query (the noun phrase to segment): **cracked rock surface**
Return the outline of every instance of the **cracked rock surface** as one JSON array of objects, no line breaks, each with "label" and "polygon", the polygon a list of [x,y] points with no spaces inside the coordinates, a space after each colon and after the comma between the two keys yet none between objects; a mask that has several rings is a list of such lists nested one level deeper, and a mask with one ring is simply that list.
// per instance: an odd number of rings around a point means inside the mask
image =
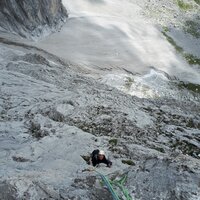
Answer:
[{"label": "cracked rock surface", "polygon": [[[118,81],[111,76],[106,76],[108,71],[102,69],[102,76],[93,75],[91,69],[87,71],[78,64],[69,64],[54,55],[22,42],[24,40],[16,40],[13,35],[5,36],[5,31],[17,33],[24,37],[33,37],[44,36],[46,31],[57,29],[66,17],[66,12],[59,0],[24,1],[2,0],[0,4],[1,29],[0,34],[0,199],[5,200],[98,200],[111,200],[112,196],[103,183],[97,172],[89,170],[89,165],[85,162],[93,149],[103,149],[113,164],[112,168],[108,168],[102,164],[96,170],[111,179],[119,179],[127,174],[125,185],[133,199],[138,200],[200,200],[200,96],[197,85],[191,83],[187,85],[191,90],[179,84],[178,79],[160,71],[156,67],[152,69],[154,73],[145,75],[145,87],[143,87],[141,75],[128,72],[124,77],[118,72],[115,77],[120,77]],[[144,98],[137,97],[137,90],[142,93]],[[153,2],[153,9],[157,1],[152,0],[144,3]],[[152,91],[152,84],[156,90],[156,96]],[[106,1],[100,1],[98,6],[103,5]],[[129,92],[134,87],[136,93]],[[120,191],[116,190],[122,200]],[[89,2],[96,5],[95,1]],[[24,10],[30,10],[27,14]],[[107,81],[103,80],[104,75]],[[144,13],[146,17],[149,13]],[[72,20],[70,25],[74,25]]]},{"label": "cracked rock surface", "polygon": [[0,69],[1,91],[0,102],[1,116],[0,120],[1,164],[0,170],[1,184],[1,194],[3,199],[43,199],[112,199],[105,188],[99,186],[100,180],[95,172],[84,172],[88,167],[81,156],[88,155],[94,148],[104,148],[113,163],[113,167],[109,169],[102,167],[97,169],[112,178],[112,175],[119,176],[127,172],[128,178],[126,185],[134,199],[180,199],[190,200],[199,197],[200,164],[199,160],[200,152],[199,134],[200,108],[198,103],[164,98],[152,100],[142,99],[126,94],[117,89],[99,82],[82,74],[71,68],[56,57],[32,47],[16,49],[16,46],[4,43],[1,47],[0,57],[1,61]]},{"label": "cracked rock surface", "polygon": [[14,0],[2,0],[0,3],[0,19],[1,17],[0,26],[1,30],[12,32],[19,35],[23,37],[32,38],[37,38],[42,36],[40,35],[47,35],[53,31],[55,31],[60,28],[63,24],[67,17],[67,12],[63,6],[60,0],[22,0],[18,1]]}]

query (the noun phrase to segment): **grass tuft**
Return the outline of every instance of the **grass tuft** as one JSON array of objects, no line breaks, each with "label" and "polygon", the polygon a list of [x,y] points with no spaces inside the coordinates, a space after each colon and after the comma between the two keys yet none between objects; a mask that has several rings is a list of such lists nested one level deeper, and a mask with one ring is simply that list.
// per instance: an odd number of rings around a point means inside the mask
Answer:
[{"label": "grass tuft", "polygon": [[114,139],[110,139],[109,142],[110,145],[115,146],[117,145],[118,141],[115,137]]},{"label": "grass tuft", "polygon": [[169,32],[169,28],[167,26],[163,26],[163,31],[166,32],[164,33]]},{"label": "grass tuft", "polygon": [[135,163],[131,160],[122,160],[122,163],[125,164],[132,166],[135,166]]}]

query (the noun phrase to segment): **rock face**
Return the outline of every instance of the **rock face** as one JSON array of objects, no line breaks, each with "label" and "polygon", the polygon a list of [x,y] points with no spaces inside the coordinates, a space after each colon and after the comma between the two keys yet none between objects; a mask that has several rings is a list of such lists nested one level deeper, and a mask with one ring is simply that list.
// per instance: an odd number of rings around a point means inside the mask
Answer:
[{"label": "rock face", "polygon": [[0,199],[12,200],[16,199],[16,191],[14,187],[10,185],[5,182],[0,182]]},{"label": "rock face", "polygon": [[81,156],[88,155],[94,149],[103,147],[110,156],[113,163],[112,169],[101,167],[97,170],[110,177],[119,177],[127,172],[128,176],[126,186],[134,199],[142,200],[157,199],[167,200],[176,199],[188,200],[197,199],[200,195],[199,185],[200,175],[200,163],[199,159],[200,153],[199,131],[200,111],[199,104],[191,101],[167,99],[141,99],[124,93],[114,88],[87,77],[66,65],[57,58],[44,52],[29,46],[25,46],[9,41],[0,41],[0,69],[0,114],[0,177],[1,181],[0,186],[1,199],[81,199],[85,200],[90,199],[111,200],[112,198],[107,190],[100,183],[97,173],[84,171],[89,167]]},{"label": "rock face", "polygon": [[1,29],[11,32],[16,33],[24,37],[32,38],[42,36],[40,35],[45,35],[60,28],[63,23],[66,19],[67,15],[67,12],[63,6],[60,0],[19,0],[21,1],[13,0],[0,0],[0,25]]},{"label": "rock face", "polygon": [[134,170],[130,170],[129,173],[128,185],[134,185],[133,189],[135,195],[135,199],[144,199],[142,200],[155,199],[157,200],[162,199],[168,200],[183,199],[188,199],[197,198],[197,193],[200,192],[199,185],[199,170],[195,169],[194,161],[191,158],[189,168],[183,157],[175,157],[172,159],[167,158],[161,159],[155,158],[151,158],[144,161],[137,167],[136,166]]},{"label": "rock face", "polygon": [[[56,200],[112,200],[110,192],[103,185],[97,172],[88,170],[88,166],[83,158],[89,155],[93,149],[103,148],[114,164],[111,169],[103,166],[95,169],[113,180],[127,175],[125,186],[134,199],[139,200],[200,200],[200,116],[199,93],[196,100],[180,98],[174,99],[172,96],[142,99],[128,94],[116,89],[114,84],[110,86],[80,72],[78,67],[68,65],[57,57],[42,50],[26,44],[3,38],[0,33],[0,177],[0,199],[5,200],[36,200],[41,199]],[[14,32],[26,37],[34,37],[44,34],[45,30],[54,30],[66,17],[66,12],[61,5],[61,1],[53,0],[32,0],[20,1],[2,0],[0,4],[1,21],[0,26],[5,30]],[[127,88],[132,81],[128,81]]]}]

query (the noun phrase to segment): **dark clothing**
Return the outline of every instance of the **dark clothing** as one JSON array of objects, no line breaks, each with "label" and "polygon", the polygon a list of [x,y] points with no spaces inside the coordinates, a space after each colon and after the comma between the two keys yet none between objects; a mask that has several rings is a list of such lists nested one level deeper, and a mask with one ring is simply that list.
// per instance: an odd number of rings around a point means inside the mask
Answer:
[{"label": "dark clothing", "polygon": [[98,148],[97,150],[94,150],[91,155],[92,165],[95,166],[101,163],[103,163],[107,165],[109,168],[112,164],[112,162],[110,160],[106,159],[105,155],[104,157],[101,161],[98,156],[99,152]]}]

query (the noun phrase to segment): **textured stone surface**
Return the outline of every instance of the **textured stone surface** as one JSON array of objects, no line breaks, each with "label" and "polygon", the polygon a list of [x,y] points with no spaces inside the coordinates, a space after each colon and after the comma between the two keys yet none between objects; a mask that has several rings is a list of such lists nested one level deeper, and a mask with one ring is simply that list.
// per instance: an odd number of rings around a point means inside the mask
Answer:
[{"label": "textured stone surface", "polygon": [[[102,173],[107,174],[110,178],[128,172],[128,181],[126,185],[134,199],[161,199],[165,200],[174,199],[188,200],[197,198],[200,192],[198,186],[200,164],[199,159],[199,107],[198,103],[181,100],[159,99],[141,99],[124,93],[114,88],[82,75],[61,62],[58,58],[32,47],[16,50],[16,46],[6,46],[5,41],[1,46],[1,63],[0,67],[1,93],[0,97],[1,115],[0,120],[1,164],[0,173],[1,179],[13,186],[20,199],[25,196],[31,199],[45,198],[50,199],[112,199],[106,189],[99,185],[99,179],[97,173],[81,171],[88,167],[80,155],[86,155],[96,148],[103,147],[111,157],[114,166],[110,169],[98,168]],[[12,195],[8,192],[2,195]],[[135,165],[128,165],[131,161]],[[113,138],[117,143],[112,143]]]},{"label": "textured stone surface", "polygon": [[16,191],[15,187],[5,182],[0,182],[0,199],[5,200],[15,200],[17,195],[17,191]]},{"label": "textured stone surface", "polygon": [[67,15],[67,11],[65,9],[62,5],[61,0],[19,0],[21,1],[13,0],[1,0],[0,3],[0,19],[1,17],[0,26],[2,29],[7,31],[16,33],[24,37],[32,37],[32,38],[41,36],[42,35],[46,35],[50,33],[48,32],[54,31],[59,28],[60,28],[63,23],[66,19]]},{"label": "textured stone surface", "polygon": [[196,199],[200,191],[199,187],[200,173],[199,169],[195,167],[196,163],[195,160],[190,160],[189,166],[186,161],[182,158],[177,159],[174,155],[173,158],[166,158],[162,159],[154,158],[150,158],[140,163],[139,166],[134,169],[129,171],[129,175],[128,184],[133,191],[136,200],[137,199],[147,200],[152,199],[158,200],[162,199],[164,200],[187,199]]},{"label": "textured stone surface", "polygon": [[[112,200],[111,195],[96,172],[90,171],[83,157],[89,155],[95,148],[103,148],[114,164],[111,169],[102,165],[96,169],[111,179],[121,177],[126,173],[128,178],[125,186],[135,200],[199,200],[200,194],[199,183],[200,177],[200,110],[199,101],[181,98],[174,99],[170,96],[157,98],[143,99],[132,96],[115,88],[115,84],[108,85],[83,74],[75,66],[71,67],[55,56],[36,48],[11,40],[0,38],[0,181],[0,199],[4,200],[36,200],[41,199],[56,200]],[[52,28],[60,12],[59,1],[16,1],[1,1],[1,8],[2,20],[0,24],[9,31],[14,31],[26,37],[31,32],[35,38],[35,33],[40,33],[36,27],[42,26],[41,30],[45,30],[45,24]],[[37,9],[43,13],[34,16]],[[172,85],[172,90],[177,91],[176,85]],[[41,10],[46,6],[47,10]]]}]

